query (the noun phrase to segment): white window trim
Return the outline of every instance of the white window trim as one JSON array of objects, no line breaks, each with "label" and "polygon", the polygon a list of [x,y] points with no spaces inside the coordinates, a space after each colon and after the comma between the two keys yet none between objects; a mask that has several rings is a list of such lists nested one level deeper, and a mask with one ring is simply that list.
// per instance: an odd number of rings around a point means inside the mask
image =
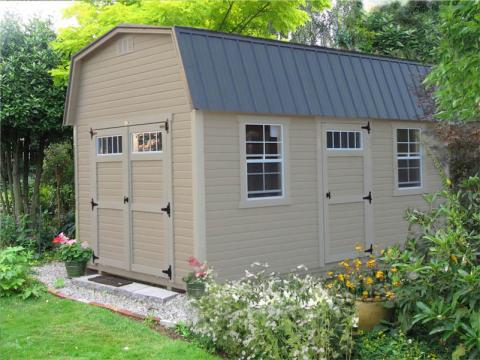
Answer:
[{"label": "white window trim", "polygon": [[[255,116],[239,116],[239,135],[240,157],[240,201],[239,208],[261,207],[281,205],[286,205],[290,204],[289,193],[289,167],[288,156],[289,152],[288,135],[288,120],[282,118]],[[282,185],[282,196],[266,197],[252,198],[248,198],[248,182],[247,169],[246,146],[246,125],[276,125],[281,127],[282,135]]]},{"label": "white window trim", "polygon": [[[422,128],[416,127],[396,125],[397,126],[392,126],[393,132],[393,159],[394,183],[393,196],[414,195],[421,194],[425,193],[425,186],[424,153],[422,139]],[[397,133],[398,128],[399,129],[418,130],[420,138],[419,158],[420,162],[420,179],[421,185],[414,187],[399,187],[398,174],[398,162]],[[401,159],[412,159],[409,157],[405,157]]]},{"label": "white window trim", "polygon": [[[123,136],[124,135],[118,134],[114,134],[110,135],[105,135],[97,136],[95,139],[95,153],[97,157],[109,157],[122,156],[124,155]],[[122,138],[121,143],[122,141],[122,152],[112,153],[106,154],[98,153],[98,140],[104,138],[108,138],[110,137],[120,137]],[[117,145],[118,147],[118,142]]]},{"label": "white window trim", "polygon": [[[325,132],[325,147],[326,151],[332,152],[335,151],[363,151],[364,149],[364,143],[363,132],[361,131],[355,130],[335,129],[327,129]],[[328,148],[327,137],[327,133],[330,132],[351,132],[360,133],[360,140],[361,146],[358,148]]]},{"label": "white window trim", "polygon": [[[152,155],[157,155],[163,153],[163,140],[164,138],[163,131],[159,130],[153,130],[151,131],[143,131],[131,132],[130,134],[131,152],[132,154],[147,155],[145,156]],[[162,149],[158,151],[135,151],[134,148],[134,139],[135,135],[140,134],[144,133],[142,134],[149,133],[161,133],[162,143],[161,145]]]}]

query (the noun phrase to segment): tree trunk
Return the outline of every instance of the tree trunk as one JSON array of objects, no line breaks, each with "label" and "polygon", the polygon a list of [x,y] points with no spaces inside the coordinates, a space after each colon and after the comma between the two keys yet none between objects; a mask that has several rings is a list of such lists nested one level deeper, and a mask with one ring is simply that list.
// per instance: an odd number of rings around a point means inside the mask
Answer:
[{"label": "tree trunk", "polygon": [[11,153],[8,149],[5,154],[5,163],[7,171],[8,183],[8,188],[9,196],[11,196],[11,213],[14,217],[15,220],[17,220],[15,210],[14,212],[15,206],[15,199],[13,196],[13,187],[12,162],[11,157],[12,159]]},{"label": "tree trunk", "polygon": [[18,222],[20,217],[23,213],[23,203],[21,193],[20,181],[19,164],[19,160],[20,146],[17,141],[14,145],[12,160],[12,177],[13,197],[15,201],[15,215]]},{"label": "tree trunk", "polygon": [[61,182],[60,173],[58,169],[58,168],[55,169],[56,187],[56,191],[57,211],[57,228],[59,229],[61,226],[61,195],[60,190]]},{"label": "tree trunk", "polygon": [[30,160],[30,140],[27,136],[24,141],[23,148],[23,195],[22,193],[23,200],[24,212],[28,214],[29,196],[29,182]]},{"label": "tree trunk", "polygon": [[6,162],[6,151],[1,151],[0,154],[0,158],[1,164],[0,164],[2,183],[2,211],[3,211],[8,214],[11,214],[11,210],[10,206],[9,195],[8,174]]},{"label": "tree trunk", "polygon": [[37,217],[39,210],[39,196],[41,181],[41,179],[43,172],[44,148],[42,145],[36,154],[35,159],[35,178],[34,183],[31,203],[30,208],[30,218],[32,227],[36,228],[38,224]]}]

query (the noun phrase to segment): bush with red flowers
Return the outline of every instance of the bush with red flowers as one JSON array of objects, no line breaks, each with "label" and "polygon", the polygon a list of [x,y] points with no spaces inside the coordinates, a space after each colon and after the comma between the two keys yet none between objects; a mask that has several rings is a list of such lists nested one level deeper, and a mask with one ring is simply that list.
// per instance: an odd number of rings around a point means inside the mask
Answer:
[{"label": "bush with red flowers", "polygon": [[191,255],[188,259],[188,262],[193,271],[189,273],[186,277],[183,278],[184,281],[189,284],[194,283],[205,283],[211,280],[213,275],[211,270],[208,266],[206,262],[203,263]]},{"label": "bush with red flowers", "polygon": [[93,251],[89,245],[86,241],[82,242],[78,242],[77,240],[68,238],[63,232],[57,236],[53,239],[53,243],[59,246],[58,251],[59,257],[62,261],[69,262],[77,261],[84,262],[88,261],[93,255]]}]

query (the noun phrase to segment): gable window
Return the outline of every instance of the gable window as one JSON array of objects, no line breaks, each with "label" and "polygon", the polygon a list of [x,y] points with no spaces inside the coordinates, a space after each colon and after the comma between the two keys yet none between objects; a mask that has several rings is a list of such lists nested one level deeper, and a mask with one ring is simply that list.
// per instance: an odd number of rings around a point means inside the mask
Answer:
[{"label": "gable window", "polygon": [[404,129],[396,129],[396,133],[397,149],[396,153],[397,161],[397,181],[399,189],[417,188],[422,186],[422,157],[420,139],[420,129],[402,128]]},{"label": "gable window", "polygon": [[327,149],[332,150],[362,150],[362,135],[360,131],[346,131],[330,130],[326,132],[327,138]]},{"label": "gable window", "polygon": [[284,159],[283,148],[283,132],[282,125],[252,124],[245,125],[246,143],[247,197],[248,199],[278,197],[282,197],[284,193],[283,186]]},{"label": "gable window", "polygon": [[122,154],[122,135],[115,135],[113,136],[109,136],[97,137],[96,142],[96,153],[98,156],[107,155],[111,155]]},{"label": "gable window", "polygon": [[162,151],[162,134],[159,130],[158,132],[148,132],[136,133],[132,134],[133,136],[133,153],[157,153]]}]

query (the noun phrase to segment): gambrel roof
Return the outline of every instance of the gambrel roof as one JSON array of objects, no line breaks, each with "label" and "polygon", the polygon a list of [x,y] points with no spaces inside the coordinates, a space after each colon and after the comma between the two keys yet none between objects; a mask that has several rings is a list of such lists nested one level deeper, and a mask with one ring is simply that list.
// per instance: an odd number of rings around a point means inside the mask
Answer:
[{"label": "gambrel roof", "polygon": [[419,120],[425,117],[421,104],[421,82],[429,70],[429,66],[412,61],[315,46],[308,46],[281,41],[271,40],[221,33],[208,30],[180,27],[169,28],[138,25],[119,25],[72,57],[70,80],[65,109],[64,124],[70,123],[68,112],[74,88],[71,83],[75,82],[73,74],[77,60],[119,33],[149,32],[174,33],[184,70],[193,108],[203,110],[229,112],[317,116],[351,118],[377,118],[397,120]]}]

